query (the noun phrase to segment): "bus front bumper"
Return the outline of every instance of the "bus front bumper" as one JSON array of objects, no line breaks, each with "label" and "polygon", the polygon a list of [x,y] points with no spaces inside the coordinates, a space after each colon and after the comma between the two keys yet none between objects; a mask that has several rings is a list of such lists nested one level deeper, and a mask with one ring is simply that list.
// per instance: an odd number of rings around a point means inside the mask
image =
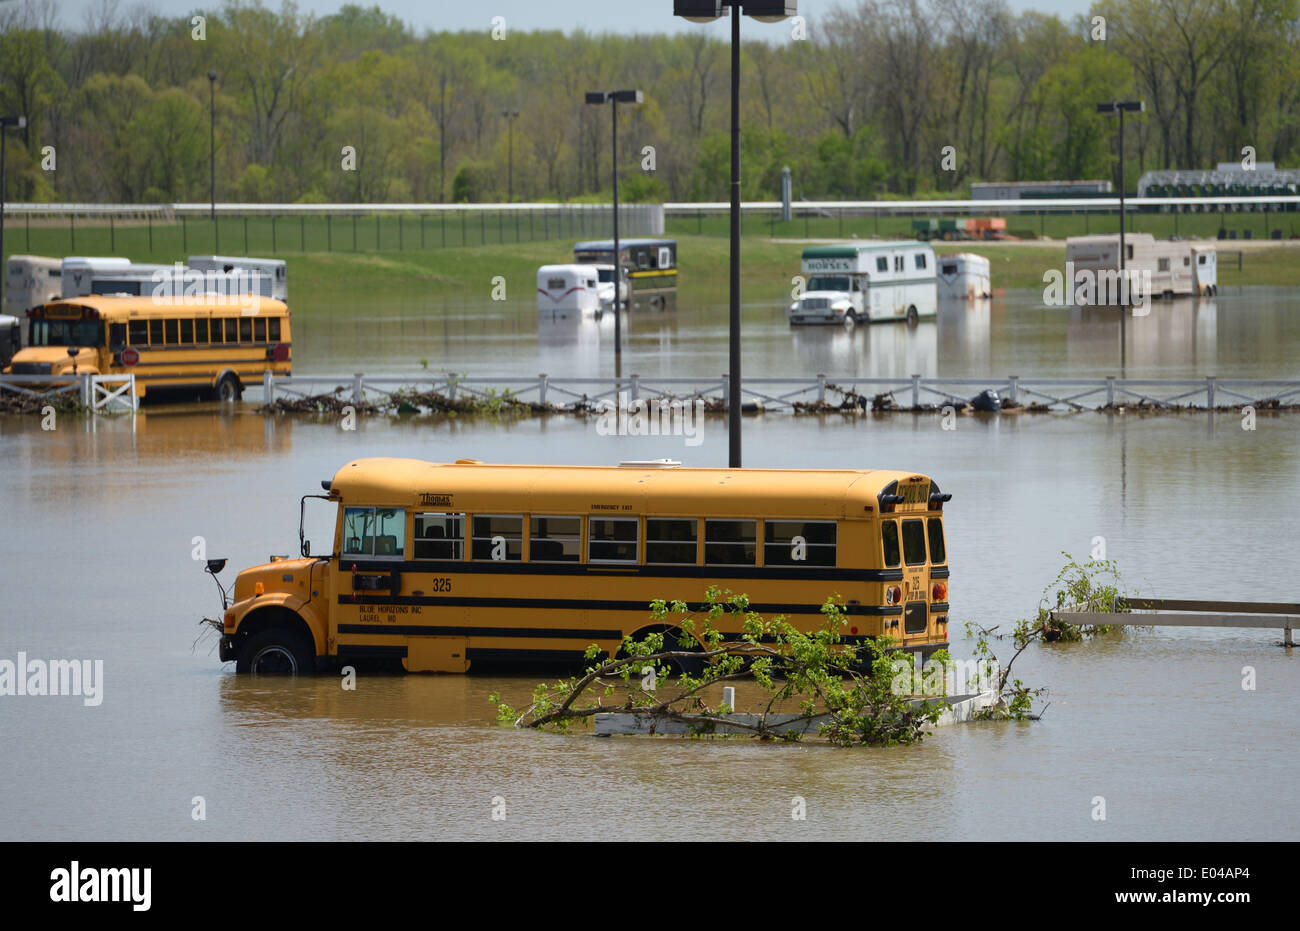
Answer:
[{"label": "bus front bumper", "polygon": [[219,643],[218,652],[220,661],[225,662],[237,660],[238,651],[236,645],[234,635],[223,634],[220,639]]}]

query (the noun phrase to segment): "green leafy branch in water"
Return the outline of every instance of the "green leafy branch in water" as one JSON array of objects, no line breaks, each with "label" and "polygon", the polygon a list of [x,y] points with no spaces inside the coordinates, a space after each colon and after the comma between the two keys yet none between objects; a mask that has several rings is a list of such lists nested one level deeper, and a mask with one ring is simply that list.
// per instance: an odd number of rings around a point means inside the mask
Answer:
[{"label": "green leafy branch in water", "polygon": [[1001,668],[998,685],[1000,700],[996,706],[977,713],[976,718],[1030,720],[1033,700],[1046,694],[1046,688],[1028,688],[1021,679],[1011,679],[1012,667],[1017,658],[1034,642],[1079,642],[1086,638],[1113,632],[1116,628],[1110,625],[1075,625],[1053,616],[1054,612],[1087,613],[1128,613],[1120,583],[1120,574],[1115,561],[1090,559],[1082,564],[1068,553],[1063,552],[1066,562],[1052,583],[1045,589],[1035,616],[1018,620],[1010,634],[996,634],[997,627],[986,630],[970,622],[966,624],[966,633],[976,639],[975,654],[977,661],[997,663],[997,659],[989,644],[989,637],[1012,640],[1015,650],[1009,661]]},{"label": "green leafy branch in water", "polygon": [[[846,644],[840,631],[849,624],[837,595],[822,604],[823,625],[811,632],[803,632],[779,616],[768,619],[751,610],[747,596],[710,587],[700,611],[681,601],[655,600],[649,607],[655,628],[640,638],[627,637],[613,658],[593,644],[585,655],[592,664],[580,675],[535,687],[530,706],[520,711],[505,703],[497,692],[489,696],[502,724],[565,732],[602,712],[621,711],[685,723],[696,736],[715,732],[721,716],[735,709],[706,704],[704,693],[710,686],[741,679],[752,680],[761,691],[763,708],[754,721],[727,719],[727,725],[762,739],[798,740],[802,735],[788,725],[791,705],[802,722],[815,723],[819,734],[837,746],[910,744],[924,738],[946,705],[941,694],[932,702],[897,687],[901,662],[908,671],[905,682],[912,683],[911,664],[890,653],[891,638]],[[726,614],[741,633],[727,637],[718,627]]]}]

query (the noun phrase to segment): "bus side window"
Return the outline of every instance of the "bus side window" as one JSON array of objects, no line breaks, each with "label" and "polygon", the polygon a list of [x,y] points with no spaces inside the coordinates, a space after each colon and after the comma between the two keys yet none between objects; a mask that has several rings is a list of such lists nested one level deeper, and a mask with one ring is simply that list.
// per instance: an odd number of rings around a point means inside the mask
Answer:
[{"label": "bus side window", "polygon": [[942,522],[941,518],[933,517],[928,519],[928,531],[930,558],[931,563],[935,565],[943,565],[946,561],[946,553]]},{"label": "bus side window", "polygon": [[109,326],[109,348],[116,349],[121,348],[127,345],[127,325],[119,323],[111,323]]},{"label": "bus side window", "polygon": [[272,342],[278,342],[281,337],[281,325],[280,318],[273,317],[268,319],[268,339]]},{"label": "bus side window", "polygon": [[457,513],[423,513],[415,515],[414,534],[414,557],[418,559],[459,560],[463,558],[464,529],[464,515]]},{"label": "bus side window", "polygon": [[638,542],[639,518],[618,518],[588,517],[588,560],[596,562],[613,562],[636,563],[638,559]]},{"label": "bus side window", "polygon": [[178,344],[178,327],[179,321],[176,319],[166,319],[164,323],[165,336],[167,345],[174,346]]},{"label": "bus side window", "polygon": [[138,346],[147,345],[148,341],[147,330],[147,323],[143,320],[131,320],[128,324],[128,345]]},{"label": "bus side window", "polygon": [[713,565],[745,565],[752,566],[756,564],[756,540],[757,520],[721,520],[705,519],[705,563]]},{"label": "bus side window", "polygon": [[472,522],[471,555],[472,560],[507,561],[522,561],[523,519],[521,515],[474,515]]},{"label": "bus side window", "polygon": [[578,562],[581,558],[581,518],[576,516],[533,515],[530,520],[530,539],[529,562]]},{"label": "bus side window", "polygon": [[239,318],[239,339],[241,343],[253,342],[252,329],[252,320],[248,318]]},{"label": "bus side window", "polygon": [[149,343],[153,346],[161,346],[163,343],[163,321],[159,319],[157,320],[149,320],[148,325]]},{"label": "bus side window", "polygon": [[180,329],[179,336],[179,343],[189,345],[194,344],[194,320],[188,318],[179,320]]},{"label": "bus side window", "polygon": [[238,333],[238,318],[226,318],[224,322],[225,338],[225,342],[229,344],[237,343],[239,338]]},{"label": "bus side window", "polygon": [[693,518],[646,518],[646,564],[697,565],[697,520]]},{"label": "bus side window", "polygon": [[923,523],[919,518],[904,520],[902,529],[904,558],[907,565],[920,565],[926,563],[926,552]]},{"label": "bus side window", "polygon": [[886,520],[881,522],[881,535],[883,548],[884,562],[885,567],[897,567],[900,563],[900,552],[897,521],[892,520]]},{"label": "bus side window", "polygon": [[836,536],[837,524],[833,521],[802,521],[770,520],[765,522],[764,543],[764,566],[836,566]]},{"label": "bus side window", "polygon": [[266,342],[267,338],[266,329],[266,319],[259,317],[254,320],[254,342]]}]

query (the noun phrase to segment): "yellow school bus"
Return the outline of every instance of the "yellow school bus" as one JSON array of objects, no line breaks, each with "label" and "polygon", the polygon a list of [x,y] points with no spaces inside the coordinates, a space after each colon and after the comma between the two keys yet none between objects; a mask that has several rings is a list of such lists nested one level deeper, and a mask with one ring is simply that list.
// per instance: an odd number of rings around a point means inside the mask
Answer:
[{"label": "yellow school bus", "polygon": [[225,401],[238,400],[247,383],[260,383],[266,370],[278,375],[290,375],[292,358],[289,309],[285,303],[272,299],[213,296],[162,300],[149,296],[86,296],[51,302],[28,311],[28,346],[15,354],[5,373],[42,375],[135,373],[135,393],[143,398],[150,389],[197,389]]},{"label": "yellow school bus", "polygon": [[831,594],[841,597],[849,621],[848,640],[888,635],[903,649],[928,655],[948,643],[948,573],[941,509],[948,496],[926,475],[886,470],[792,470],[685,468],[657,463],[628,463],[615,467],[498,465],[462,459],[450,464],[373,457],[348,463],[324,487],[328,494],[303,496],[299,518],[313,496],[337,509],[330,555],[313,555],[299,523],[301,558],[283,558],[240,572],[223,619],[220,659],[237,661],[238,671],[304,673],[348,659],[399,658],[407,671],[466,672],[475,664],[510,662],[579,664],[590,643],[614,654],[625,636],[655,631],[647,605],[656,598],[700,604],[710,584],[747,595],[758,613],[784,615],[809,630],[821,626],[820,606]]}]

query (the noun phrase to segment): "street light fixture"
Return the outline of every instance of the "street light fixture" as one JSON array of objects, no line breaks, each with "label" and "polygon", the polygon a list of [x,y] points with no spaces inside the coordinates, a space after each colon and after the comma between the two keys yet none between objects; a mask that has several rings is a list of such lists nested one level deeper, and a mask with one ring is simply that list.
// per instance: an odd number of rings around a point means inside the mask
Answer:
[{"label": "street light fixture", "polygon": [[640,104],[643,100],[642,90],[628,90],[589,92],[585,93],[585,102],[590,105],[611,104],[612,120],[613,208],[614,303],[613,307],[615,323],[615,375],[621,377],[621,330],[620,293],[622,285],[622,268],[619,229],[618,196],[617,105],[621,103]]},{"label": "street light fixture", "polygon": [[7,175],[6,152],[7,131],[10,126],[20,129],[26,128],[27,120],[25,116],[0,116],[0,311],[3,311],[4,287],[4,280],[7,276],[7,260],[4,248],[4,224],[7,194]]},{"label": "street light fixture", "polygon": [[216,70],[209,70],[207,76],[210,83],[210,199],[211,203],[210,217],[215,223],[215,84],[218,78]]},{"label": "street light fixture", "polygon": [[513,121],[518,118],[520,111],[517,109],[507,109],[502,111],[503,117],[507,120],[508,130],[508,203],[513,203]]},{"label": "street light fixture", "polygon": [[739,91],[740,67],[740,17],[742,13],[765,23],[775,23],[797,13],[797,0],[674,0],[674,14],[695,22],[708,22],[722,17],[731,7],[731,138],[730,199],[730,274],[728,412],[729,468],[741,468],[741,363],[740,340],[740,223],[741,219],[740,182],[740,114]]},{"label": "street light fixture", "polygon": [[[1119,274],[1120,286],[1123,293],[1128,294],[1128,283],[1126,275],[1126,261],[1127,255],[1125,241],[1126,216],[1125,203],[1126,186],[1125,180],[1124,139],[1124,113],[1129,112],[1145,112],[1145,102],[1140,100],[1102,102],[1097,105],[1097,112],[1105,114],[1117,113],[1119,117],[1119,192],[1120,214],[1119,251]],[[1124,370],[1126,359],[1126,319],[1128,307],[1127,301],[1121,301],[1121,376]]]}]

